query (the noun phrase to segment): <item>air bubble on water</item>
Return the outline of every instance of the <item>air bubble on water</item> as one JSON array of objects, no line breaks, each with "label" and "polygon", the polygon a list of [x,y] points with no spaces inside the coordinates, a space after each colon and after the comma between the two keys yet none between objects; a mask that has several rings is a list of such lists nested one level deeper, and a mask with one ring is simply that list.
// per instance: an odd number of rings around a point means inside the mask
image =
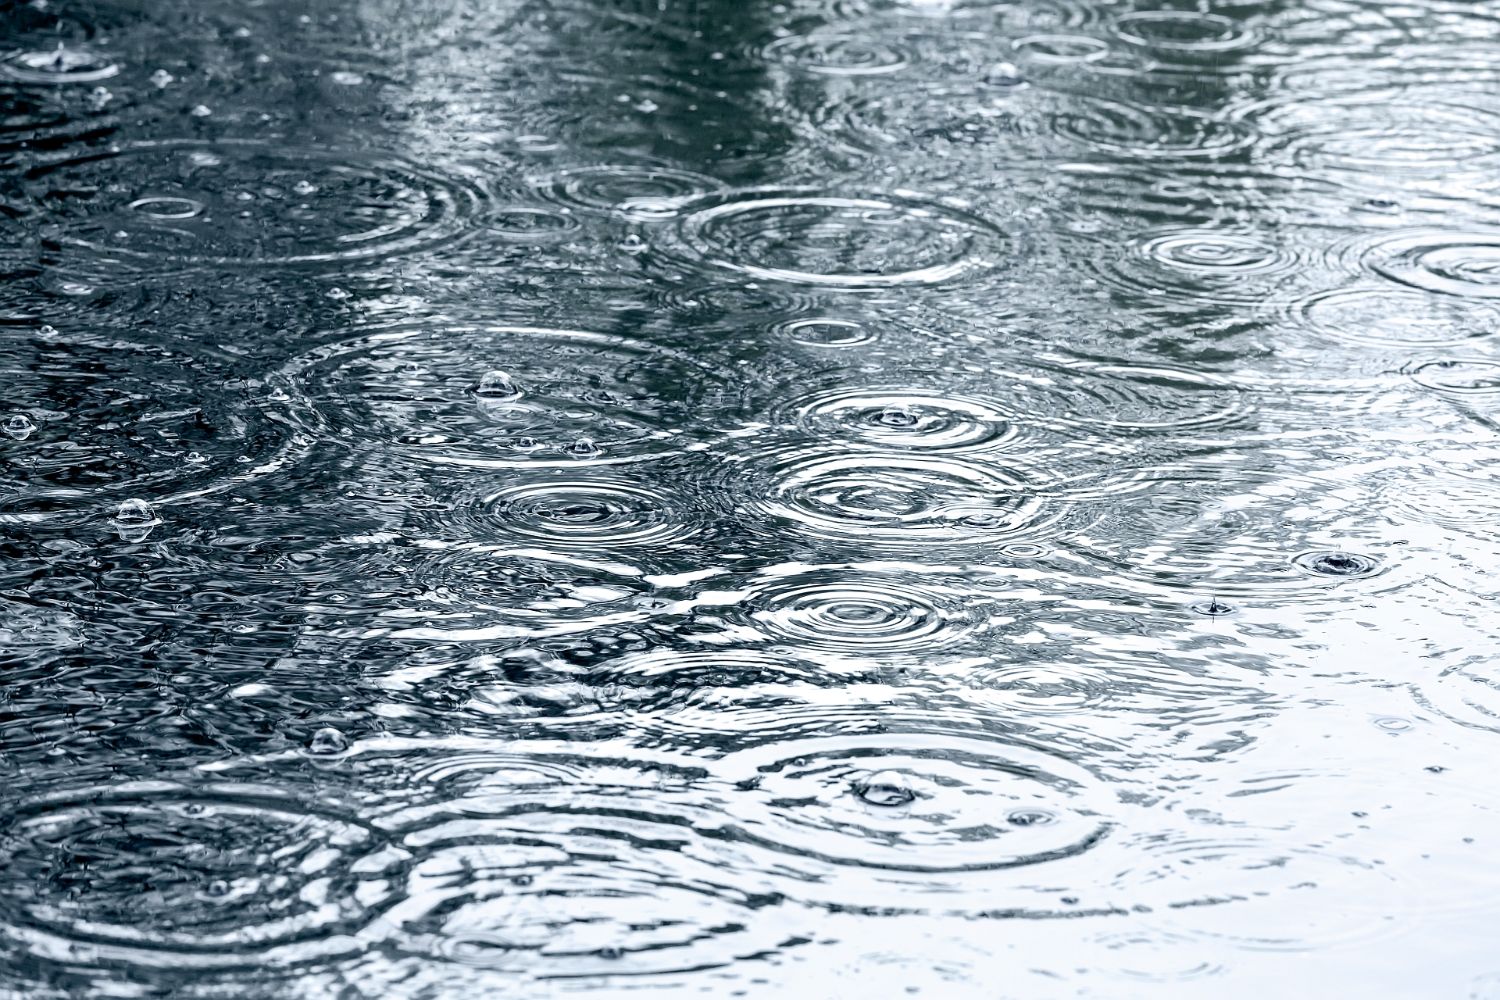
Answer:
[{"label": "air bubble on water", "polygon": [[1056,816],[1044,810],[1036,809],[1021,809],[1011,811],[1007,817],[1008,822],[1015,826],[1024,827],[1047,825],[1056,822]]},{"label": "air bubble on water", "polygon": [[343,301],[352,297],[352,293],[342,287],[334,286],[327,290],[325,294],[327,298],[337,301]]},{"label": "air bubble on water", "polygon": [[192,116],[201,118],[211,116],[213,112],[210,108],[205,105],[199,104],[192,108],[190,112]]},{"label": "air bubble on water", "polygon": [[620,240],[617,246],[623,252],[630,255],[637,255],[645,252],[648,248],[647,242],[637,234],[629,234]]},{"label": "air bubble on water", "polygon": [[159,523],[155,510],[149,502],[141,499],[132,498],[125,500],[120,504],[114,519],[118,525],[137,527]]},{"label": "air bubble on water", "polygon": [[992,86],[1012,88],[1025,85],[1026,81],[1020,70],[1015,64],[1008,62],[1000,62],[991,66],[986,73],[985,81]]},{"label": "air bubble on water", "polygon": [[159,89],[163,89],[170,85],[176,79],[173,75],[164,69],[157,69],[149,78],[150,82]]},{"label": "air bubble on water", "polygon": [[307,749],[309,754],[321,756],[329,756],[341,753],[348,749],[348,739],[341,731],[332,727],[324,727],[316,731],[308,742]]},{"label": "air bubble on water", "polygon": [[888,427],[907,428],[916,425],[919,421],[917,414],[907,407],[901,406],[890,406],[883,409],[876,418],[878,423]]},{"label": "air bubble on water", "polygon": [[869,804],[889,808],[908,804],[916,799],[917,793],[899,772],[887,770],[861,776],[853,782],[852,789],[861,800]]},{"label": "air bubble on water", "polygon": [[121,503],[112,522],[120,538],[125,541],[134,543],[143,542],[160,522],[153,507],[147,501],[131,498]]},{"label": "air bubble on water", "polygon": [[296,193],[304,196],[312,194],[318,190],[317,186],[304,179],[299,181],[294,184],[292,190]]},{"label": "air bubble on water", "polygon": [[594,441],[588,438],[581,438],[568,445],[565,449],[569,455],[578,458],[589,458],[601,454],[601,449]]},{"label": "air bubble on water", "polygon": [[517,399],[521,396],[521,391],[509,374],[501,370],[493,370],[484,374],[473,391],[476,396],[486,401],[507,401]]},{"label": "air bubble on water", "polygon": [[14,414],[7,419],[5,426],[5,431],[8,436],[17,441],[23,441],[30,437],[36,429],[36,425],[30,417],[24,414]]}]

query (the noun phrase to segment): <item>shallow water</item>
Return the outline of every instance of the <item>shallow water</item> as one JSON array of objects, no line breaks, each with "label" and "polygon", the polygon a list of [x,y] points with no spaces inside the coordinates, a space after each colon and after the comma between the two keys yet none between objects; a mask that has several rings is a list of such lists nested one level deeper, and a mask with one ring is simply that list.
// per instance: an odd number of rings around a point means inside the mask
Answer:
[{"label": "shallow water", "polygon": [[863,0],[301,0],[0,0],[0,356],[3,361],[0,997],[326,998],[650,996],[1038,998],[1311,995],[1500,998],[1500,800],[1489,757],[1500,744],[1497,511],[1500,429],[1500,4],[1476,3]]}]

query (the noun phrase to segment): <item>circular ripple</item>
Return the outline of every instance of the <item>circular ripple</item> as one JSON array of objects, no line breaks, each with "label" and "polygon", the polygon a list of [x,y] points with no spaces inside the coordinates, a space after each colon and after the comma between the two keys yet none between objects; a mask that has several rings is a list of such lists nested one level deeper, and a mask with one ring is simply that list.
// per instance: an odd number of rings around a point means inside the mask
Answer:
[{"label": "circular ripple", "polygon": [[855,321],[832,318],[802,318],[779,324],[775,331],[787,340],[801,346],[819,348],[851,348],[874,342],[879,336],[878,330]]},{"label": "circular ripple", "polygon": [[921,389],[892,388],[888,389],[837,389],[806,398],[788,406],[798,427],[836,440],[852,440],[869,447],[945,453],[998,447],[1016,436],[1017,429],[997,407],[981,399]]},{"label": "circular ripple", "polygon": [[765,61],[793,66],[811,73],[834,76],[878,75],[898,72],[909,64],[909,57],[900,50],[879,40],[865,35],[826,31],[816,31],[807,34],[791,35],[776,40],[762,50],[761,56]]},{"label": "circular ripple", "polygon": [[563,240],[581,230],[581,225],[577,220],[562,212],[539,208],[516,206],[497,209],[490,213],[486,229],[493,234],[517,243],[541,243]]},{"label": "circular ripple", "polygon": [[1002,232],[980,218],[947,206],[900,197],[841,197],[788,192],[746,191],[695,204],[682,223],[680,233],[693,264],[739,272],[757,278],[798,284],[853,288],[930,284],[951,280],[975,269],[998,266],[1009,249]]},{"label": "circular ripple", "polygon": [[0,77],[31,84],[60,85],[95,83],[111,78],[119,73],[120,67],[106,55],[83,48],[70,48],[61,45],[53,49],[13,53],[0,59]]},{"label": "circular ripple", "polygon": [[[691,793],[701,771],[665,761],[591,757],[580,753],[467,753],[420,769],[425,783],[445,796],[440,802],[418,804],[401,815],[404,845],[421,859],[409,869],[401,905],[389,917],[403,929],[395,943],[402,951],[545,981],[588,977],[597,984],[614,975],[640,985],[645,977],[728,966],[747,954],[772,955],[790,945],[785,921],[758,915],[749,894],[733,887],[735,860],[744,861],[742,852],[717,846],[693,828],[714,818]],[[414,744],[398,763],[406,770],[425,748]],[[451,968],[440,975],[438,993],[451,983]]]},{"label": "circular ripple", "polygon": [[3,339],[10,361],[5,372],[9,399],[35,426],[24,439],[8,441],[0,474],[0,518],[42,519],[54,514],[117,506],[122,499],[137,497],[168,503],[226,489],[282,469],[308,449],[311,438],[294,430],[291,419],[302,414],[295,400],[279,385],[235,379],[214,362],[157,346],[86,337],[63,337],[54,331],[25,336],[15,331]]},{"label": "circular ripple", "polygon": [[641,602],[643,584],[610,565],[539,557],[532,549],[517,553],[486,545],[425,543],[415,552],[406,550],[390,554],[403,560],[396,571],[406,586],[395,593],[386,585],[373,617],[384,633],[399,639],[450,641],[486,641],[567,635],[602,627],[643,621],[650,615]]},{"label": "circular ripple", "polygon": [[[528,327],[443,325],[384,328],[316,350],[291,363],[286,373],[311,399],[341,439],[382,439],[429,463],[477,467],[552,466],[633,461],[674,452],[709,432],[703,421],[724,416],[730,397],[721,374],[683,355],[618,337],[586,332]],[[493,399],[473,391],[486,372],[504,371],[520,393],[515,399]]]},{"label": "circular ripple", "polygon": [[671,167],[621,164],[607,164],[562,170],[538,183],[542,193],[568,207],[593,214],[611,215],[635,221],[656,221],[673,218],[681,213],[683,202],[723,189],[724,185],[706,176]]},{"label": "circular ripple", "polygon": [[184,785],[166,782],[136,782],[52,794],[26,800],[8,810],[0,854],[11,878],[0,894],[7,936],[45,957],[73,962],[83,948],[108,961],[159,967],[182,964],[205,967],[299,961],[362,948],[361,937],[394,899],[388,872],[403,858],[374,826],[316,800],[295,798],[270,787],[229,784]]},{"label": "circular ripple", "polygon": [[1466,398],[1500,396],[1500,361],[1475,358],[1463,359],[1448,359],[1423,363],[1410,368],[1410,375],[1417,384],[1445,395]]},{"label": "circular ripple", "polygon": [[1247,46],[1254,41],[1254,35],[1229,17],[1201,11],[1156,10],[1131,12],[1120,16],[1115,22],[1115,32],[1124,42],[1156,50],[1165,50],[1176,53],[1216,53]]},{"label": "circular ripple", "polygon": [[1081,854],[1103,840],[1110,828],[1089,801],[1098,796],[1098,781],[1086,769],[1027,747],[956,737],[890,733],[801,740],[730,754],[714,770],[737,780],[744,791],[725,802],[743,837],[778,851],[834,864],[910,873],[957,873],[1033,866]]},{"label": "circular ripple", "polygon": [[[1233,612],[1235,601],[1223,602],[1224,597],[1249,599],[1311,595],[1371,577],[1386,578],[1385,587],[1400,585],[1405,574],[1387,574],[1378,554],[1399,543],[1369,521],[1370,495],[1357,484],[1329,473],[1318,477],[1281,476],[1232,466],[1208,463],[1148,469],[1125,476],[1108,475],[1088,489],[1100,514],[1098,525],[1063,540],[1063,546],[1118,583],[1143,585],[1166,594],[1183,590],[1218,595],[1201,603],[1203,613],[1215,615],[1214,604]],[[1365,570],[1353,573],[1324,572],[1345,552]],[[1349,543],[1328,545],[1328,539]]]},{"label": "circular ripple", "polygon": [[1113,286],[1149,301],[1155,300],[1256,305],[1276,298],[1290,278],[1298,277],[1302,271],[1298,257],[1283,245],[1255,234],[1209,229],[1175,228],[1143,235],[1124,256],[1111,251],[1099,268],[1101,276]]},{"label": "circular ripple", "polygon": [[[288,149],[251,140],[183,141],[137,143],[32,169],[30,177],[71,196],[49,200],[49,218],[62,242],[116,258],[199,264],[283,264],[345,261],[408,253],[446,241],[467,229],[479,208],[480,194],[461,181],[393,159],[372,158],[329,150]],[[178,212],[165,217],[139,208],[153,203],[202,206],[191,215]]]},{"label": "circular ripple", "polygon": [[1362,263],[1371,270],[1394,281],[1424,291],[1480,299],[1500,298],[1500,232],[1455,232],[1432,229],[1417,229],[1393,233],[1363,246],[1359,253]]},{"label": "circular ripple", "polygon": [[1030,475],[1018,468],[966,461],[958,456],[848,452],[840,448],[799,449],[783,454],[749,495],[754,509],[775,519],[779,526],[827,540],[900,548],[936,544],[1001,544],[1045,534],[1068,510],[1062,503],[1044,501]]},{"label": "circular ripple", "polygon": [[1361,345],[1397,347],[1433,347],[1461,345],[1475,339],[1493,335],[1500,327],[1500,305],[1454,298],[1436,298],[1427,293],[1382,285],[1353,287],[1317,293],[1294,304],[1293,315],[1301,328],[1323,333],[1338,340]]},{"label": "circular ripple", "polygon": [[1108,57],[1110,49],[1107,43],[1092,37],[1070,34],[1043,33],[1029,35],[1017,39],[1012,43],[1014,48],[1031,60],[1042,63],[1061,64],[1090,63],[1100,61]]},{"label": "circular ripple", "polygon": [[664,547],[691,535],[696,529],[670,495],[645,483],[619,479],[589,478],[557,478],[511,485],[482,498],[471,518],[492,530],[522,542],[535,542],[553,549],[587,552],[616,548]]},{"label": "circular ripple", "polygon": [[976,598],[957,589],[930,586],[903,575],[857,571],[815,570],[789,576],[772,578],[757,585],[742,606],[745,615],[770,638],[799,647],[849,655],[915,653],[929,653],[964,640],[984,625]]},{"label": "circular ripple", "polygon": [[1381,91],[1342,97],[1308,98],[1300,92],[1295,100],[1251,105],[1236,112],[1233,117],[1255,129],[1257,150],[1261,158],[1285,161],[1305,170],[1326,173],[1332,171],[1384,178],[1394,172],[1431,176],[1433,163],[1444,163],[1444,175],[1491,166],[1500,151],[1500,114],[1483,106],[1465,106],[1441,102],[1414,101],[1399,91]]},{"label": "circular ripple", "polygon": [[1007,379],[1003,405],[1013,422],[1026,426],[1097,429],[1118,432],[1150,433],[1229,426],[1243,418],[1249,411],[1244,392],[1232,382],[1200,372],[1163,366],[1068,361],[1055,367],[1005,373]]},{"label": "circular ripple", "polygon": [[1214,158],[1226,156],[1250,145],[1253,133],[1238,122],[1187,108],[1154,107],[1142,104],[1123,103],[1100,98],[1075,98],[1070,103],[1070,109],[1053,115],[1052,127],[1058,134],[1096,149],[1119,155],[1145,159]]}]

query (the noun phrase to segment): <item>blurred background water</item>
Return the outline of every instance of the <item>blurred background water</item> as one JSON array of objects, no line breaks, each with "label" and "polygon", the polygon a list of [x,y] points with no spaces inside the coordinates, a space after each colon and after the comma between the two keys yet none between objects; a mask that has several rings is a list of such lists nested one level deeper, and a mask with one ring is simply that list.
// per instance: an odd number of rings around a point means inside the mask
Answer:
[{"label": "blurred background water", "polygon": [[1433,0],[974,0],[0,0],[0,547],[0,997],[256,998],[679,996],[945,998],[1348,996],[1500,998],[1500,843],[1497,499],[1500,464],[1500,3]]}]

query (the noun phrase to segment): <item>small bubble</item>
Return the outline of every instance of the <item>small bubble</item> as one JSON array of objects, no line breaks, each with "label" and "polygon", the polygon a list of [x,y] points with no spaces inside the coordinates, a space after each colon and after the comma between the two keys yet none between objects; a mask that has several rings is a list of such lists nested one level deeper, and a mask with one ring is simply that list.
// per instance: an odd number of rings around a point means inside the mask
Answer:
[{"label": "small bubble", "polygon": [[121,503],[115,516],[117,524],[125,526],[141,526],[158,523],[156,512],[150,503],[144,500],[131,498],[126,500]]},{"label": "small bubble", "polygon": [[482,399],[492,401],[509,401],[521,397],[521,391],[509,374],[500,370],[494,370],[483,374],[474,390],[475,395]]},{"label": "small bubble", "polygon": [[581,438],[566,446],[566,452],[570,455],[577,458],[589,458],[597,456],[602,453],[602,449],[589,438]]},{"label": "small bubble", "polygon": [[211,116],[213,112],[210,108],[205,105],[199,104],[192,108],[190,112],[192,116],[201,118]]},{"label": "small bubble", "polygon": [[903,776],[895,771],[888,770],[862,776],[853,782],[852,789],[861,800],[869,804],[884,807],[894,807],[909,804],[918,796]]},{"label": "small bubble", "polygon": [[1369,576],[1376,572],[1380,565],[1375,559],[1360,554],[1341,551],[1318,551],[1300,554],[1293,559],[1294,565],[1308,573],[1326,576],[1351,577]]},{"label": "small bubble", "polygon": [[330,727],[325,727],[315,731],[306,748],[310,754],[322,756],[330,756],[344,752],[348,747],[347,737],[337,729]]},{"label": "small bubble", "polygon": [[620,240],[617,246],[623,252],[629,255],[637,255],[645,252],[648,248],[647,242],[637,234],[629,234]]},{"label": "small bubble", "polygon": [[305,196],[312,194],[318,191],[318,187],[305,179],[299,181],[294,184],[292,190],[297,194]]},{"label": "small bubble", "polygon": [[1044,810],[1034,809],[1013,810],[1008,814],[1007,819],[1012,825],[1023,827],[1050,825],[1056,821],[1056,817],[1051,813]]},{"label": "small bubble", "polygon": [[158,69],[150,75],[149,81],[159,89],[164,89],[174,81],[175,77],[169,72],[164,69]]},{"label": "small bubble", "polygon": [[17,441],[23,441],[30,437],[36,430],[36,425],[30,417],[24,414],[14,414],[7,419],[5,426],[5,431],[8,436]]},{"label": "small bubble", "polygon": [[991,66],[986,73],[985,82],[992,86],[1010,88],[1023,86],[1026,82],[1019,68],[1011,62],[1000,62]]},{"label": "small bubble", "polygon": [[347,290],[337,286],[328,289],[325,293],[327,298],[337,301],[343,301],[352,297],[352,293]]},{"label": "small bubble", "polygon": [[909,408],[901,406],[890,406],[883,409],[876,417],[876,422],[885,426],[899,428],[908,428],[916,425],[919,421],[918,415]]}]

